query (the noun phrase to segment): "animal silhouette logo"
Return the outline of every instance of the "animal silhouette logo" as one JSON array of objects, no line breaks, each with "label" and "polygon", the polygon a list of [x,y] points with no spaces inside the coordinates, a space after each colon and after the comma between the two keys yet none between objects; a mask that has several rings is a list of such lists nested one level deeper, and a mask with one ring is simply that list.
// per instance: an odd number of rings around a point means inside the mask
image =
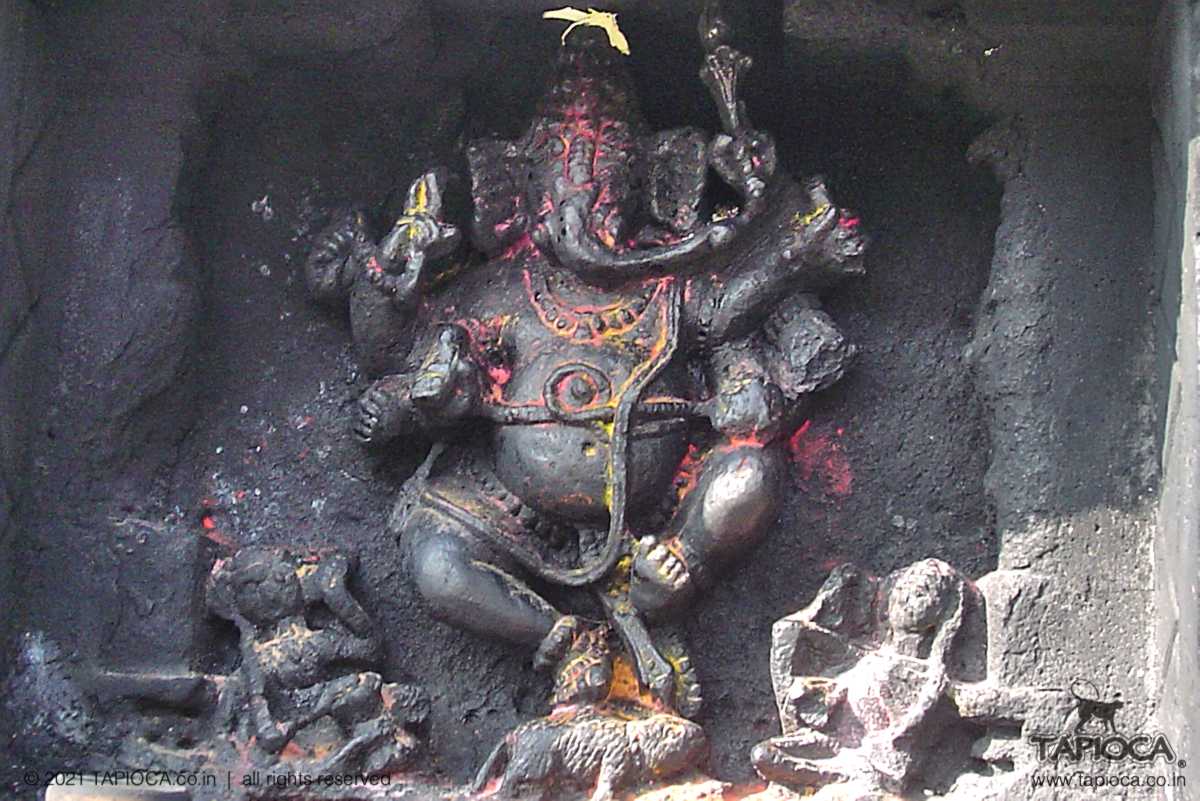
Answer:
[{"label": "animal silhouette logo", "polygon": [[1092,681],[1077,678],[1066,688],[1046,688],[1057,693],[1069,694],[1072,702],[1062,721],[1063,730],[1057,734],[1033,732],[1028,735],[1027,741],[1037,748],[1038,761],[1058,764],[1063,761],[1071,764],[1104,762],[1119,763],[1131,760],[1136,763],[1149,764],[1161,759],[1167,764],[1186,767],[1186,760],[1177,758],[1177,753],[1165,735],[1155,731],[1138,731],[1128,734],[1119,732],[1116,725],[1116,713],[1126,705],[1119,692],[1106,697]]},{"label": "animal silhouette logo", "polygon": [[1073,730],[1075,734],[1086,733],[1088,725],[1094,721],[1105,732],[1116,734],[1115,719],[1116,712],[1125,705],[1119,692],[1114,694],[1111,699],[1102,700],[1098,687],[1092,681],[1077,678],[1071,682],[1069,690],[1076,703],[1073,712],[1077,714],[1077,720]]}]

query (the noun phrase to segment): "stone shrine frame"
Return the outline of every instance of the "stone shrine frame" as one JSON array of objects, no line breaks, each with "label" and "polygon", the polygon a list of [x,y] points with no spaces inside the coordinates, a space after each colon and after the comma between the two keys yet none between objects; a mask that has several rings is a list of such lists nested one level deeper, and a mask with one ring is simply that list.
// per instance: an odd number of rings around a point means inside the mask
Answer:
[{"label": "stone shrine frame", "polygon": [[[194,773],[346,772],[395,780],[354,794],[537,792],[782,797],[821,785],[824,797],[1043,798],[1033,777],[1070,773],[1078,737],[1162,738],[1174,757],[1103,759],[1094,774],[1166,776],[1160,797],[1188,799],[1196,692],[1196,345],[1191,182],[1193,9],[1185,3],[1057,4],[1053,9],[974,2],[733,3],[707,19],[704,2],[614,4],[626,57],[599,15],[560,38],[579,15],[541,20],[556,4],[501,3],[486,15],[467,2],[46,3],[17,0],[0,6],[0,198],[0,530],[3,534],[5,790],[32,798],[55,772],[146,768]],[[464,514],[538,551],[448,562],[446,545],[407,555],[398,543],[416,516]],[[404,426],[456,428],[463,412],[529,417],[508,453],[434,449]],[[553,421],[581,421],[566,438],[583,459],[556,462],[557,501],[532,480],[530,433]],[[394,327],[413,290],[452,301],[421,321],[412,359],[429,380],[397,379]],[[542,608],[498,622],[459,608],[482,584],[453,584],[471,567]],[[555,361],[536,377],[514,369],[512,310],[531,301]],[[676,507],[710,495],[732,509],[718,531],[747,526],[736,546],[701,536]],[[535,249],[557,268],[495,271],[494,308],[467,308],[489,260],[528,259]],[[612,460],[613,444],[650,425],[665,440],[687,430],[660,466],[636,445]],[[628,339],[633,368],[575,358],[578,341]],[[912,585],[931,598],[929,621],[888,609],[892,589]],[[574,111],[554,64],[597,89],[593,108]],[[567,183],[514,169],[565,155]],[[635,93],[647,124],[588,131],[581,118],[625,123]],[[707,280],[723,247],[746,286]],[[525,646],[502,645],[442,623],[458,617]],[[610,481],[624,472],[667,476],[651,491]],[[610,581],[546,582],[595,563]],[[633,539],[605,513],[624,491]],[[791,294],[764,305],[772,276],[787,274]],[[522,410],[483,404],[507,383]],[[660,386],[627,395],[620,368]],[[378,275],[379,303],[346,267]],[[373,439],[400,433],[399,446],[363,449],[354,437]],[[864,712],[893,683],[883,719]],[[677,327],[674,351],[653,337]],[[641,269],[639,293],[617,286]],[[958,738],[943,750],[930,730]],[[599,474],[572,470],[595,457]]]}]

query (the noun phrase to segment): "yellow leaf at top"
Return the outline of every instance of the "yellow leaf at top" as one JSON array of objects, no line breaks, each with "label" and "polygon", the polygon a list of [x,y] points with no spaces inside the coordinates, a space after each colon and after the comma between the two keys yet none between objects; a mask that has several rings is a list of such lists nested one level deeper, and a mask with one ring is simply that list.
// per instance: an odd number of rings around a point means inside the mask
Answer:
[{"label": "yellow leaf at top", "polygon": [[572,22],[578,22],[587,18],[588,13],[572,7],[566,7],[558,9],[545,11],[543,14],[543,19],[557,19]]},{"label": "yellow leaf at top", "polygon": [[553,19],[572,22],[562,34],[561,41],[564,45],[568,36],[578,26],[598,27],[605,31],[610,45],[624,55],[630,55],[630,49],[628,41],[618,26],[617,14],[612,12],[605,12],[590,8],[586,12],[572,7],[544,11],[543,19]]}]

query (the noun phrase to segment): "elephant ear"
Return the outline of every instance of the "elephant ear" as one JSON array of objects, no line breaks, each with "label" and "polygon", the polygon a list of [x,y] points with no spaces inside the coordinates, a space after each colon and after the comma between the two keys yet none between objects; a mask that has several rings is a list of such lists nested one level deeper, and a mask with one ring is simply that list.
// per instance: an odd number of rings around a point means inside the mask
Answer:
[{"label": "elephant ear", "polygon": [[530,227],[530,219],[525,202],[525,160],[516,144],[504,140],[486,139],[473,142],[467,147],[466,154],[471,177],[472,197],[474,207],[472,237],[475,247],[489,256],[497,256],[527,233]]}]

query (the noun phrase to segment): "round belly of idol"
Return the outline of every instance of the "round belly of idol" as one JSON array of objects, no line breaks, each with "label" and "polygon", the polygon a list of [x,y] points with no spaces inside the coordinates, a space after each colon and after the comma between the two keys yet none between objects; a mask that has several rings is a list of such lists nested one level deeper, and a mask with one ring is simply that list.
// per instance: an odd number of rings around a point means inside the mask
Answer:
[{"label": "round belly of idol", "polygon": [[[508,489],[534,509],[569,522],[605,526],[609,517],[610,483],[620,477],[611,476],[613,415],[627,393],[637,393],[642,399],[681,395],[690,384],[685,370],[671,363],[648,386],[639,389],[637,377],[652,357],[648,347],[659,333],[651,320],[643,326],[633,324],[619,336],[595,336],[584,339],[569,338],[541,325],[530,326],[519,345],[511,376],[504,386],[504,404],[538,410],[541,422],[501,425],[495,429],[495,465],[498,476]],[[678,427],[655,426],[634,416],[625,447],[625,511],[628,519],[661,503],[687,447],[687,432]]]},{"label": "round belly of idol", "polygon": [[[604,525],[608,518],[608,494],[611,445],[607,431],[600,424],[578,425],[555,423],[504,426],[497,430],[496,468],[501,481],[522,500],[539,511],[573,522]],[[688,437],[682,431],[639,434],[636,424],[632,433],[627,462],[627,512],[631,516],[648,509],[661,500],[669,488],[675,471],[686,450]]]}]

